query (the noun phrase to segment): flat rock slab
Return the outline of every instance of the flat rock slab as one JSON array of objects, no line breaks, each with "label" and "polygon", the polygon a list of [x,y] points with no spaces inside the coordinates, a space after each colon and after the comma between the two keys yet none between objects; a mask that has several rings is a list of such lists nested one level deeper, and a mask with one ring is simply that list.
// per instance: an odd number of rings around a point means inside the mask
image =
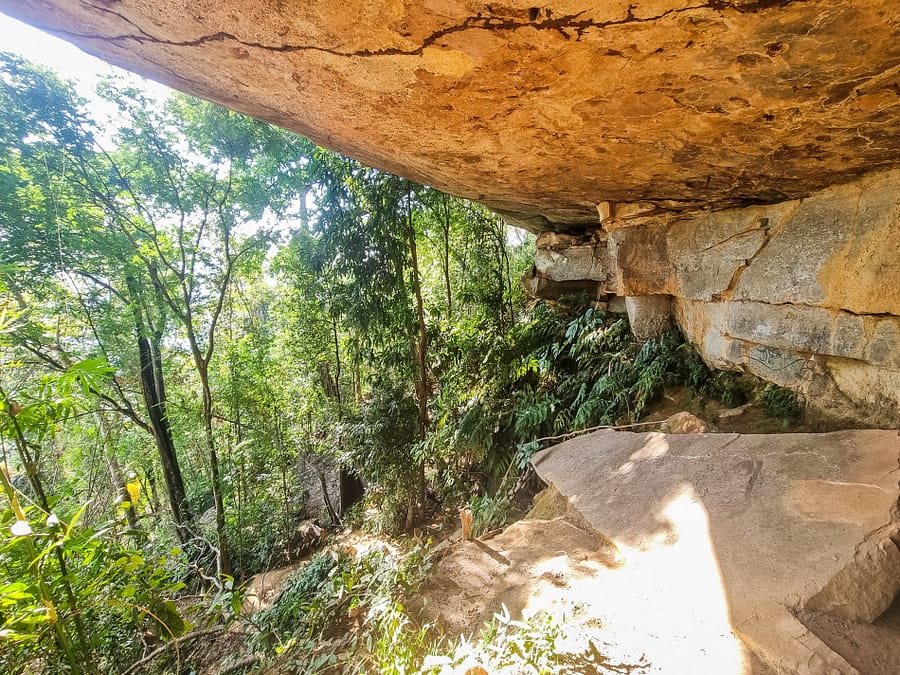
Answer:
[{"label": "flat rock slab", "polygon": [[896,431],[860,430],[821,434],[784,434],[776,435],[627,433],[606,430],[576,438],[537,454],[532,461],[539,475],[559,491],[597,532],[609,538],[619,551],[624,564],[644,575],[646,592],[654,597],[662,617],[669,611],[686,617],[723,613],[732,628],[776,671],[806,673],[856,673],[861,671],[821,641],[794,614],[801,609],[828,613],[846,620],[871,622],[887,609],[900,588],[900,553],[894,541],[900,531],[896,519],[900,465],[900,438]]},{"label": "flat rock slab", "polygon": [[[569,522],[566,518],[520,520],[491,541],[462,541],[450,545],[416,598],[429,618],[450,635],[478,633],[494,614],[507,611],[514,620],[552,617],[565,628],[555,645],[555,653],[573,668],[565,672],[628,673],[632,675],[726,675],[734,672],[749,675],[771,675],[771,671],[755,661],[732,632],[720,612],[686,618],[685,612],[661,612],[653,593],[646,593],[645,568],[625,564],[612,543],[600,541],[588,530]],[[497,672],[518,674],[522,671],[513,667]],[[461,668],[452,672],[457,675],[467,669]]]}]

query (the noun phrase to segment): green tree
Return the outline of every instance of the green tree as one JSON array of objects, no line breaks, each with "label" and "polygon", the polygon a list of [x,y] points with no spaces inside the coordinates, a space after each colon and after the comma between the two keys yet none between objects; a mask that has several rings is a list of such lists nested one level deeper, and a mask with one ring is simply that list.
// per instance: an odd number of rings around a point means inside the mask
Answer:
[{"label": "green tree", "polygon": [[[137,292],[138,267],[134,264],[131,242],[107,224],[121,211],[119,205],[109,199],[101,150],[94,141],[95,128],[81,110],[82,104],[70,87],[47,72],[9,56],[2,58],[0,143],[4,149],[0,173],[6,178],[0,190],[0,242],[7,260],[19,263],[6,279],[21,308],[31,305],[32,311],[16,332],[17,343],[58,373],[83,356],[99,355],[118,365],[122,371],[139,373],[149,423],[139,415],[119,377],[98,393],[107,404],[153,436],[159,453],[174,521],[183,539],[190,515],[172,434],[166,413],[159,346],[168,321],[157,299]],[[73,339],[59,340],[64,318]],[[123,335],[136,335],[130,348],[123,343]]]},{"label": "green tree", "polygon": [[[198,383],[202,427],[216,515],[219,571],[230,573],[225,517],[224,491],[215,428],[215,400],[210,375],[219,321],[234,278],[259,267],[272,238],[271,230],[259,225],[275,222],[301,209],[307,143],[296,137],[189,97],[176,97],[160,107],[133,89],[107,84],[103,94],[118,107],[127,124],[120,129],[112,149],[104,150],[70,90],[49,74],[7,58],[3,92],[9,124],[3,125],[5,144],[13,150],[3,198],[15,206],[4,226],[3,246],[33,279],[40,273],[48,293],[76,295],[95,348],[105,353],[129,315],[138,350],[129,363],[139,373],[149,423],[143,421],[120,389],[117,408],[153,434],[159,450],[174,519],[184,540],[192,516],[174,445],[163,370],[162,342],[176,329],[185,340]],[[54,366],[63,369],[67,362],[43,340],[21,341]],[[59,274],[71,280],[60,288]],[[24,242],[40,242],[36,252]],[[35,141],[34,128],[46,132]]]}]

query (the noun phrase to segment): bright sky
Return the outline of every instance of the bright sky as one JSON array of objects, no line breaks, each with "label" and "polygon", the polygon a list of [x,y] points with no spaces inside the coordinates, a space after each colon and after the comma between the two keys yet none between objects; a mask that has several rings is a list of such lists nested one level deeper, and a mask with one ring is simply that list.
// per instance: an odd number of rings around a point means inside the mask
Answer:
[{"label": "bright sky", "polygon": [[[118,127],[114,122],[117,116],[117,111],[114,105],[97,97],[95,91],[97,83],[105,77],[114,76],[125,79],[132,85],[143,90],[147,95],[163,100],[172,92],[170,88],[109,64],[78,49],[74,45],[0,13],[0,51],[14,53],[32,62],[43,65],[54,71],[63,79],[73,82],[78,93],[87,100],[91,116],[101,127],[111,131]],[[110,140],[101,133],[98,140],[103,144]],[[285,218],[281,225],[286,227],[292,222]]]},{"label": "bright sky", "polygon": [[0,51],[15,53],[30,61],[49,67],[64,79],[72,80],[81,96],[96,104],[96,98],[93,93],[97,83],[101,78],[113,75],[125,77],[134,85],[159,98],[164,98],[171,90],[161,84],[150,81],[111,65],[85,53],[70,43],[38,30],[26,24],[0,13]]}]

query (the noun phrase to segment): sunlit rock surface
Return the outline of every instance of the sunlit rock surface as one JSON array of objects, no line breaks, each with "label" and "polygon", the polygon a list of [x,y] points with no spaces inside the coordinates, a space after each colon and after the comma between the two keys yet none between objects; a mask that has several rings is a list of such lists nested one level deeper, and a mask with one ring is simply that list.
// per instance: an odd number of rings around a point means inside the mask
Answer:
[{"label": "sunlit rock surface", "polygon": [[897,510],[900,439],[895,431],[863,430],[821,434],[750,435],[637,433],[602,431],[576,438],[537,454],[532,462],[541,478],[553,486],[588,523],[616,546],[625,565],[646,578],[632,590],[634,605],[653,600],[663,625],[669,615],[708,626],[725,623],[778,672],[851,674],[859,671],[794,617],[797,610],[823,612],[845,619],[869,624],[888,608],[900,588]]},{"label": "sunlit rock surface", "polygon": [[900,171],[889,171],[815,193],[807,198],[769,205],[689,214],[643,215],[604,221],[603,235],[562,236],[548,233],[538,238],[535,266],[525,286],[552,290],[558,281],[571,288],[590,280],[585,291],[598,297],[625,296],[634,335],[645,338],[666,327],[663,314],[636,311],[665,306],[671,297],[675,321],[709,364],[718,368],[748,371],[766,380],[797,391],[817,414],[883,428],[900,427]]},{"label": "sunlit rock surface", "polygon": [[57,34],[110,61],[296,131],[374,165],[489,204],[537,231],[573,224],[596,225],[598,202],[642,202],[668,209],[786,201],[873,170],[899,165],[900,40],[895,0],[631,0],[486,3],[460,0],[312,0],[303,2],[215,0],[0,0],[0,9]]}]

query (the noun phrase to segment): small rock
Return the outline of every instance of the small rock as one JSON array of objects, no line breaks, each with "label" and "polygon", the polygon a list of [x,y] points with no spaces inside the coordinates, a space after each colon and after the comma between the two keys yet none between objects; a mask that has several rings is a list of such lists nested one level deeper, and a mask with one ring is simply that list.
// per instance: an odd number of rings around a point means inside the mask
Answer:
[{"label": "small rock", "polygon": [[624,298],[630,326],[633,334],[639,340],[645,340],[662,335],[671,327],[671,299],[669,295],[632,296]]},{"label": "small rock", "polygon": [[296,554],[303,554],[319,546],[327,536],[327,532],[312,521],[305,521],[297,526],[294,533],[294,539],[293,543]]},{"label": "small rock", "polygon": [[663,422],[662,427],[662,431],[666,433],[676,434],[709,433],[719,431],[716,427],[710,423],[686,411],[682,411],[673,415]]},{"label": "small rock", "polygon": [[718,414],[719,419],[725,419],[740,416],[745,412],[752,407],[752,403],[748,403],[740,406],[722,411]]},{"label": "small rock", "polygon": [[608,297],[608,310],[610,313],[623,314],[627,313],[625,300],[624,296],[612,295]]}]

